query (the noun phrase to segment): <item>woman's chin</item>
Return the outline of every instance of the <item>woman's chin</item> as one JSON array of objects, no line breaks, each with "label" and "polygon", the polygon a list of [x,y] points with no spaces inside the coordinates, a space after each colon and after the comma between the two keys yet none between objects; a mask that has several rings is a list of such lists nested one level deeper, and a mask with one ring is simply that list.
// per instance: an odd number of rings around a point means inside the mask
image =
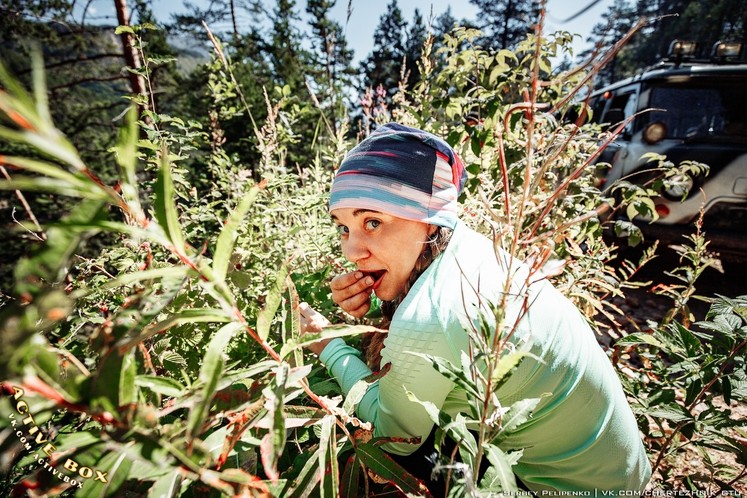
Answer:
[{"label": "woman's chin", "polygon": [[383,301],[391,301],[395,299],[398,295],[398,293],[394,291],[387,286],[383,285],[373,291],[376,297]]}]

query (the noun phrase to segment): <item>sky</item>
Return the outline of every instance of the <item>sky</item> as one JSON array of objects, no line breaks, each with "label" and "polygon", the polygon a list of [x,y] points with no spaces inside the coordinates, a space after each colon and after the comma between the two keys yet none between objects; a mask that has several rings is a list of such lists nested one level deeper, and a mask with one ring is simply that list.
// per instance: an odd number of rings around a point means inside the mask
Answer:
[{"label": "sky", "polygon": [[[356,61],[362,60],[373,50],[373,33],[390,0],[352,0],[352,12],[348,21],[347,16],[348,0],[338,0],[333,10],[333,18],[343,26],[349,46],[354,50],[354,57]],[[598,0],[595,5],[571,21],[565,23],[561,22],[573,16],[595,1],[593,0],[547,0],[546,32],[563,30],[582,35],[574,40],[573,48],[575,56],[586,47],[585,41],[594,25],[600,22],[601,17],[614,0]],[[406,20],[411,22],[415,8],[419,9],[426,20],[431,12],[436,17],[445,11],[450,6],[454,17],[458,19],[466,18],[473,19],[477,18],[477,9],[467,0],[398,0],[398,4]],[[92,21],[106,23],[117,23],[114,14],[113,0],[91,0],[88,17]],[[173,0],[154,0],[154,10],[158,18],[168,22],[171,13],[180,11],[183,1]],[[305,0],[297,0],[297,8],[302,12],[305,8]],[[208,0],[191,0],[196,5],[206,4]],[[229,26],[218,26],[225,29]]]}]

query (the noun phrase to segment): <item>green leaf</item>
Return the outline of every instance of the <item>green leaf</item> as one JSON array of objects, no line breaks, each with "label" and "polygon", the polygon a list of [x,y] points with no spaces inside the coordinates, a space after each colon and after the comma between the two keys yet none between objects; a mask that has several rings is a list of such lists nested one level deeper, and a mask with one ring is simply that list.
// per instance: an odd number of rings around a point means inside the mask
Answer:
[{"label": "green leaf", "polygon": [[692,416],[680,405],[676,403],[668,403],[666,404],[660,404],[648,409],[646,412],[651,417],[668,420],[677,423],[692,420]]},{"label": "green leaf", "polygon": [[504,415],[502,419],[502,426],[501,431],[496,439],[491,442],[497,443],[503,440],[528,420],[536,407],[542,399],[539,398],[533,398],[529,399],[524,399],[512,404],[508,410]]},{"label": "green leaf", "polygon": [[375,327],[366,325],[358,325],[341,324],[325,327],[321,333],[311,333],[303,334],[302,341],[296,342],[292,340],[283,345],[280,352],[281,358],[285,358],[290,353],[307,345],[322,339],[330,339],[340,337],[345,337],[362,334],[370,332],[381,332],[381,330]]},{"label": "green leaf", "polygon": [[358,498],[361,494],[359,489],[359,485],[361,469],[360,463],[356,455],[351,455],[347,460],[341,482],[340,494],[341,498]]},{"label": "green leaf", "polygon": [[522,451],[517,451],[509,453],[505,453],[497,446],[490,444],[484,445],[485,454],[491,465],[480,482],[480,489],[492,492],[510,492],[519,490],[512,467],[516,464],[522,455]]},{"label": "green leaf", "polygon": [[105,353],[93,375],[87,379],[88,391],[91,406],[94,410],[109,411],[116,419],[121,416],[120,407],[132,402],[136,388],[134,384],[135,368],[132,350],[123,354],[116,349],[111,349]]},{"label": "green leaf", "polygon": [[312,495],[318,484],[321,478],[321,473],[319,467],[320,459],[316,456],[320,449],[317,449],[306,461],[298,475],[294,479],[289,481],[287,486],[279,496],[291,498],[305,498]]},{"label": "green leaf", "polygon": [[322,420],[318,454],[320,471],[322,471],[322,480],[319,489],[320,497],[336,497],[338,493],[340,485],[340,480],[336,449],[337,445],[336,436],[336,420],[332,417],[326,417]]},{"label": "green leaf", "polygon": [[179,495],[182,481],[182,470],[178,468],[158,478],[150,488],[147,495],[148,498],[171,498]]},{"label": "green leaf", "polygon": [[138,375],[135,380],[135,384],[139,387],[143,388],[147,388],[156,393],[172,397],[177,397],[182,395],[186,388],[180,383],[174,379],[168,377],[148,375]]},{"label": "green leaf", "polygon": [[268,446],[263,447],[262,455],[265,465],[269,462],[274,473],[278,461],[283,452],[286,440],[286,432],[284,411],[286,386],[289,374],[289,365],[286,363],[281,363],[275,368],[274,387],[272,393],[266,388],[264,392],[268,398],[272,400],[272,426],[268,435],[269,439],[269,443],[272,453],[268,453]]},{"label": "green leaf", "polygon": [[135,34],[135,33],[134,29],[130,26],[122,25],[115,27],[115,34],[118,35],[125,33],[131,34]]},{"label": "green leaf", "polygon": [[472,380],[466,376],[464,372],[447,360],[437,357],[420,353],[416,353],[410,352],[412,355],[421,357],[431,363],[432,367],[442,375],[467,391],[467,393],[480,400],[481,396],[478,388]]},{"label": "green leaf", "polygon": [[12,166],[32,173],[59,180],[68,184],[72,187],[86,189],[96,186],[97,189],[99,187],[88,177],[79,173],[71,173],[62,168],[58,165],[31,158],[14,156],[2,156],[2,164]]},{"label": "green leaf", "polygon": [[383,450],[377,446],[375,442],[372,441],[356,447],[356,453],[361,463],[376,474],[390,483],[406,494],[411,494],[417,496],[432,496],[424,484],[408,472],[396,462]]},{"label": "green leaf", "polygon": [[119,489],[128,477],[130,467],[132,466],[133,460],[128,450],[135,443],[128,443],[127,445],[121,446],[115,451],[109,449],[105,451],[102,457],[96,464],[96,469],[106,476],[106,482],[95,481],[86,483],[83,488],[76,493],[76,497],[89,498],[102,498],[110,496],[116,496]]},{"label": "green leaf", "polygon": [[634,333],[620,339],[616,344],[622,346],[632,346],[640,344],[647,344],[656,347],[660,349],[665,349],[666,347],[657,337],[651,334],[645,333]]},{"label": "green leaf", "polygon": [[273,319],[282,300],[282,296],[284,289],[284,285],[288,276],[289,265],[284,262],[280,269],[277,273],[273,284],[266,298],[264,306],[258,315],[257,320],[257,333],[262,340],[266,341],[269,335],[271,326]]},{"label": "green leaf", "polygon": [[155,198],[154,205],[156,216],[160,226],[163,228],[168,238],[179,253],[183,253],[185,249],[185,242],[175,203],[175,193],[170,163],[167,150],[162,149],[157,181],[155,182],[154,189]]},{"label": "green leaf", "polygon": [[137,374],[137,366],[133,354],[128,354],[123,357],[122,368],[119,381],[119,405],[122,406],[128,405],[137,401],[137,386],[135,381]]},{"label": "green leaf", "polygon": [[[183,278],[189,270],[186,266],[170,266],[169,267],[159,268],[124,274],[108,281],[95,289],[97,292],[113,289],[148,280],[151,281],[169,277],[176,278]],[[82,289],[73,293],[73,296],[77,299],[83,297],[94,290],[94,289]]]},{"label": "green leaf", "polygon": [[196,437],[207,414],[220,377],[223,373],[224,365],[223,355],[229,341],[240,331],[244,330],[244,324],[233,322],[225,325],[214,335],[209,344],[200,369],[199,379],[203,385],[200,399],[193,408],[188,419],[188,435],[190,439]]},{"label": "green leaf", "polygon": [[191,309],[186,309],[173,314],[162,320],[151,324],[142,330],[138,336],[124,338],[117,346],[123,349],[132,347],[137,344],[158,334],[162,333],[175,326],[194,323],[215,323],[228,322],[232,319],[226,312],[220,309],[204,308],[195,308]]},{"label": "green leaf", "polygon": [[500,388],[508,380],[510,376],[519,366],[526,357],[532,357],[540,361],[538,357],[527,352],[520,351],[501,356],[493,372],[492,381],[495,389]]},{"label": "green leaf", "polygon": [[214,253],[212,269],[216,280],[221,281],[225,280],[229,264],[233,251],[239,227],[246,222],[246,217],[250,208],[255,201],[259,192],[263,187],[261,184],[253,186],[245,196],[241,200],[239,204],[229,216],[218,237]]},{"label": "green leaf", "polygon": [[[67,272],[70,260],[82,241],[83,235],[72,233],[66,230],[54,228],[50,228],[47,232],[47,240],[43,247],[36,251],[29,257],[22,258],[15,267],[16,291],[20,296],[26,294],[33,296],[39,293],[44,286],[61,282]],[[103,215],[103,203],[99,201],[84,201],[75,207],[65,219],[72,222],[81,221],[89,222],[98,218]]]},{"label": "green leaf", "polygon": [[[429,401],[420,401],[412,392],[407,393],[409,399],[418,403],[423,406],[432,422],[442,429],[451,439],[459,444],[460,447],[467,451],[463,452],[469,457],[474,457],[477,452],[477,445],[473,435],[469,431],[465,420],[461,415],[457,415],[457,419],[452,419],[452,417],[438,408],[435,404]],[[472,461],[467,461],[467,465],[472,465]]]},{"label": "green leaf", "polygon": [[31,178],[15,176],[12,180],[0,180],[0,190],[18,190],[26,192],[44,192],[64,196],[105,201],[110,199],[105,192],[90,185],[84,185],[80,187],[71,185],[67,182],[50,178],[38,177]]},{"label": "green leaf", "polygon": [[131,105],[127,112],[124,126],[120,128],[118,141],[114,149],[116,159],[121,169],[121,192],[131,211],[137,216],[145,217],[141,207],[139,196],[139,183],[136,170],[137,158],[137,146],[139,137],[138,118],[137,106]]}]

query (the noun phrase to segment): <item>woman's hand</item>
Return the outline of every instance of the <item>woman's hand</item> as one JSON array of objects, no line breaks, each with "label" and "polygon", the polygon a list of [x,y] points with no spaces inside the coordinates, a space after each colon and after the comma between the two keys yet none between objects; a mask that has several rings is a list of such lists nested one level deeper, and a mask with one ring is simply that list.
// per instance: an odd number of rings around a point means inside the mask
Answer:
[{"label": "woman's hand", "polygon": [[[300,321],[300,330],[302,334],[313,333],[320,333],[323,329],[332,324],[325,317],[309,306],[306,302],[299,303]],[[309,344],[306,348],[319,356],[330,340],[326,339]]]},{"label": "woman's hand", "polygon": [[337,304],[345,311],[356,318],[361,318],[368,312],[371,306],[371,296],[374,279],[370,276],[366,276],[360,270],[339,275],[333,278],[330,285],[332,292],[333,301]]}]

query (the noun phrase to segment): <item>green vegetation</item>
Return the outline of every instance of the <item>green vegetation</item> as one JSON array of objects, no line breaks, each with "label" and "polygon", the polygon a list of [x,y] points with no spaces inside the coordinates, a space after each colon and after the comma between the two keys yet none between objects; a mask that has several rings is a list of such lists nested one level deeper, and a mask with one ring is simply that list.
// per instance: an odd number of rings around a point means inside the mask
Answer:
[{"label": "green vegetation", "polygon": [[[261,46],[262,36],[230,32],[225,45],[213,36],[214,56],[189,75],[179,74],[158,30],[146,24],[118,29],[144,57],[137,74],[150,92],[131,97],[118,124],[98,133],[95,145],[61,127],[58,115],[68,108],[49,89],[41,58],[35,55],[27,86],[0,68],[0,123],[2,188],[28,199],[26,214],[42,213],[39,226],[20,220],[15,234],[35,234],[24,245],[0,309],[1,461],[0,495],[28,492],[82,496],[310,496],[361,496],[393,488],[415,495],[429,493],[386,455],[366,424],[353,415],[360,388],[343,400],[336,385],[305,354],[298,328],[297,303],[305,299],[340,324],[322,335],[355,337],[376,323],[348,321],[331,301],[327,282],[345,266],[325,206],[334,167],[354,142],[358,117],[345,105],[349,59],[343,46],[324,42],[339,36],[339,26],[328,22],[326,2],[309,2],[307,11],[315,17],[315,73],[308,72],[308,55],[294,44],[290,18],[294,2],[283,2],[288,8],[274,11],[273,34],[290,45]],[[602,67],[598,60],[577,72],[554,72],[549,58],[567,48],[570,34],[531,35],[509,47],[483,49],[477,29],[458,28],[438,38],[426,37],[416,64],[418,78],[368,97],[359,130],[393,119],[443,135],[462,156],[470,176],[462,204],[464,220],[531,265],[535,276],[550,278],[592,321],[616,311],[610,298],[642,284],[629,280],[646,260],[611,264],[619,249],[602,236],[606,224],[635,235],[633,225],[605,216],[609,208],[630,215],[650,213],[650,190],[622,184],[617,204],[594,187],[594,159],[616,131],[568,122],[576,97]],[[714,260],[698,231],[682,244],[682,266],[672,273],[682,284],[666,287],[674,309],[646,331],[622,339],[610,352],[634,405],[656,472],[653,488],[703,490],[710,496],[737,489],[747,472],[744,422],[728,411],[746,406],[747,297],[714,297],[706,320],[691,325],[687,307],[698,277]],[[431,413],[445,434],[460,441],[461,466],[442,455],[451,472],[453,497],[513,491],[512,459],[496,446],[501,437],[531,416],[532,399],[502,408],[492,394],[520,359],[501,348],[500,335],[476,329],[471,335],[483,365],[432,363],[473,393],[478,437],[466,436],[465,420],[448,421],[434,409]],[[678,475],[676,462],[693,446],[703,453],[708,472]],[[661,162],[660,186],[677,178],[676,170],[692,166]],[[727,463],[714,457],[713,449],[729,454]],[[491,469],[475,479],[483,459]],[[259,47],[261,57],[246,56]]]}]

